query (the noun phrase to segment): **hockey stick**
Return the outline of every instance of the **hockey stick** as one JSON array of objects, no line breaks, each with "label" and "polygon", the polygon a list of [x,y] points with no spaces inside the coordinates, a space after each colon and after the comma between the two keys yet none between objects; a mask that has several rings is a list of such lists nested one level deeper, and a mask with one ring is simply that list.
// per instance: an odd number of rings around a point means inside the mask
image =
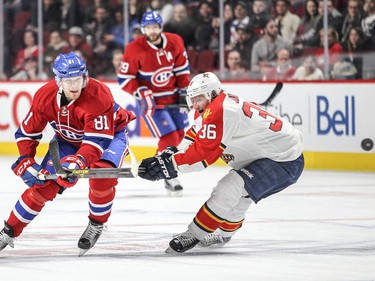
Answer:
[{"label": "hockey stick", "polygon": [[163,104],[160,104],[156,105],[157,110],[158,109],[173,108],[189,108],[187,104],[169,104],[161,105]]},{"label": "hockey stick", "polygon": [[266,98],[268,99],[259,105],[264,106],[269,106],[274,99],[280,92],[282,90],[283,84],[282,82],[278,82],[268,98]]},{"label": "hockey stick", "polygon": [[134,155],[128,147],[129,154],[131,159],[131,168],[98,168],[86,169],[64,170],[60,163],[60,159],[58,143],[57,139],[52,139],[49,145],[49,150],[54,167],[56,171],[56,174],[44,175],[42,174],[38,175],[38,179],[43,180],[55,180],[59,177],[66,178],[135,178],[138,174],[138,164]]},{"label": "hockey stick", "polygon": [[[283,84],[282,82],[278,82],[268,98],[267,99],[267,100],[262,103],[259,104],[262,106],[269,106],[274,99],[280,92],[282,90]],[[181,104],[183,105],[177,104],[168,104],[164,105],[156,105],[156,109],[173,108],[188,107],[188,105]]]}]

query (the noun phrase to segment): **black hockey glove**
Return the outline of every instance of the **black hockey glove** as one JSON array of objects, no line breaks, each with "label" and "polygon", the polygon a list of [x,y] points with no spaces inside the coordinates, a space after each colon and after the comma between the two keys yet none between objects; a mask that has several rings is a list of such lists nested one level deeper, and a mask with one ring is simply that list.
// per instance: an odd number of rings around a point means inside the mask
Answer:
[{"label": "black hockey glove", "polygon": [[171,179],[177,177],[177,172],[174,167],[171,157],[160,155],[158,155],[153,157],[147,158],[142,161],[139,167],[138,175],[142,178],[153,181],[156,181],[162,179]]},{"label": "black hockey glove", "polygon": [[180,114],[181,113],[187,114],[188,113],[190,109],[187,103],[186,96],[187,96],[186,91],[187,90],[181,89],[178,90],[179,97],[178,101],[179,107]]},{"label": "black hockey glove", "polygon": [[176,147],[172,146],[168,146],[166,149],[161,152],[160,156],[167,158],[169,158],[177,152],[179,150]]}]

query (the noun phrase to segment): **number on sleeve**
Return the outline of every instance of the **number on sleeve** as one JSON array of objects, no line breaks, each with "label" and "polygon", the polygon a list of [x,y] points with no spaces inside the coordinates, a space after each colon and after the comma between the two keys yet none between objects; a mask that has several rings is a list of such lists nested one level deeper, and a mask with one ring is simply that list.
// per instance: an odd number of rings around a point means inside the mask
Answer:
[{"label": "number on sleeve", "polygon": [[271,123],[269,127],[272,131],[277,132],[281,130],[283,125],[282,120],[267,111],[253,103],[248,102],[244,102],[243,106],[243,110],[244,114],[250,118],[252,118],[254,111],[258,112],[259,116],[270,121]]},{"label": "number on sleeve", "polygon": [[200,138],[205,139],[205,138],[210,139],[216,139],[216,125],[212,124],[204,124],[199,135]]},{"label": "number on sleeve", "polygon": [[104,129],[106,130],[110,129],[109,128],[107,120],[107,116],[98,116],[98,117],[94,119],[95,129],[99,131]]}]

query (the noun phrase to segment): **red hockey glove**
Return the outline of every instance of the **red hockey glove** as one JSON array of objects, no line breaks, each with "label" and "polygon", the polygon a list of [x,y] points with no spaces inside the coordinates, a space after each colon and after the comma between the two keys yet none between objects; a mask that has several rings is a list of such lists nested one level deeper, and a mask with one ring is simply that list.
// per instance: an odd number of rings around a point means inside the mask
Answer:
[{"label": "red hockey glove", "polygon": [[[86,168],[86,164],[84,160],[80,157],[75,155],[70,155],[63,158],[62,158],[60,162],[64,170],[68,170],[82,169]],[[77,183],[78,179],[76,178],[63,178],[59,177],[56,182],[61,186],[65,188],[69,188],[73,186]],[[66,172],[69,173],[68,171]]]},{"label": "red hockey glove", "polygon": [[144,115],[151,116],[154,114],[155,110],[155,103],[153,95],[153,92],[146,87],[141,87],[137,89],[136,98],[138,98],[140,102],[141,108],[141,113]]},{"label": "red hockey glove", "polygon": [[17,160],[11,167],[14,173],[18,176],[22,178],[26,185],[30,186],[31,187],[35,184],[42,185],[46,182],[42,180],[40,180],[36,177],[40,174],[45,174],[43,175],[49,174],[49,172],[41,167],[40,165],[35,162],[34,158],[33,158],[29,156],[20,156]]}]

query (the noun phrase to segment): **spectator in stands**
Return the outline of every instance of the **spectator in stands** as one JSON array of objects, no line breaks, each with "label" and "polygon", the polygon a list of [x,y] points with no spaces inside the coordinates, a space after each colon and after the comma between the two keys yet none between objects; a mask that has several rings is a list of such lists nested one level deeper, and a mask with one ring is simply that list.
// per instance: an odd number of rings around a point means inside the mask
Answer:
[{"label": "spectator in stands", "polygon": [[217,35],[215,33],[215,29],[212,24],[214,20],[213,10],[211,6],[208,2],[204,1],[199,4],[198,16],[196,20],[197,24],[197,28],[195,32],[195,36],[196,48],[199,52],[201,50],[213,49],[217,49],[218,47]]},{"label": "spectator in stands", "polygon": [[132,41],[143,35],[141,31],[141,25],[139,24],[135,24],[133,27],[132,31],[132,35],[130,39],[130,41]]},{"label": "spectator in stands", "polygon": [[242,1],[239,1],[235,4],[234,9],[234,18],[231,25],[230,29],[231,33],[231,38],[230,40],[232,45],[235,45],[237,42],[236,29],[240,24],[245,25],[249,25],[250,23],[250,18],[248,14],[248,7],[246,3]]},{"label": "spectator in stands", "polygon": [[239,24],[236,29],[237,37],[237,42],[233,48],[233,50],[236,50],[240,52],[242,63],[244,67],[248,70],[250,69],[251,63],[251,55],[252,49],[254,44],[258,39],[252,31],[250,25],[249,25]]},{"label": "spectator in stands", "polygon": [[116,80],[117,82],[117,73],[119,69],[120,65],[123,55],[123,49],[115,49],[112,54],[112,58],[111,63],[112,61],[112,67],[105,72],[105,73],[97,75],[95,78],[99,80]]},{"label": "spectator in stands", "polygon": [[88,69],[92,69],[93,67],[93,51],[91,47],[87,42],[83,31],[81,27],[76,26],[69,29],[68,44],[68,46],[67,47],[63,49],[62,53],[68,53],[71,51],[81,51],[83,55],[87,60],[87,65]]},{"label": "spectator in stands", "polygon": [[[61,25],[61,14],[60,10],[61,6],[61,2],[60,1],[48,0],[43,0],[42,3],[42,13],[43,29],[48,31],[52,30],[59,29]],[[36,30],[38,26],[38,1],[33,1],[31,24],[33,29]]]},{"label": "spectator in stands", "polygon": [[[332,0],[326,0],[327,1],[327,6],[328,22],[328,26],[332,27],[339,34],[342,28],[343,18],[342,14],[336,9],[334,5]],[[324,0],[319,0],[318,5],[318,12],[320,17],[319,21],[317,25],[317,34],[319,34],[319,29],[320,31],[323,27],[323,23],[324,19],[323,15],[324,15]]]},{"label": "spectator in stands", "polygon": [[37,44],[37,39],[36,34],[34,31],[30,30],[26,30],[24,33],[23,38],[24,48],[23,48],[19,51],[18,51],[15,63],[13,70],[13,75],[21,70],[24,69],[26,62],[29,58],[33,57],[37,58],[39,54],[39,50]]},{"label": "spectator in stands", "polygon": [[331,78],[335,80],[353,80],[357,78],[358,72],[358,71],[352,62],[344,60],[335,63],[331,72]]},{"label": "spectator in stands", "polygon": [[[327,31],[328,43],[329,65],[331,70],[333,66],[333,65],[342,58],[343,50],[342,46],[340,45],[337,31],[332,27],[329,27]],[[320,47],[315,50],[315,55],[317,59],[317,64],[319,68],[323,69],[325,61],[324,54],[324,29],[319,30],[320,43]]]},{"label": "spectator in stands", "polygon": [[251,60],[251,70],[255,76],[263,77],[272,67],[276,65],[276,54],[278,50],[283,49],[288,49],[292,54],[292,45],[286,41],[279,35],[279,31],[274,18],[268,18],[265,22],[263,29],[263,36],[259,40],[254,43],[252,51]]},{"label": "spectator in stands", "polygon": [[183,4],[175,4],[173,12],[173,18],[168,24],[164,25],[163,29],[165,32],[169,32],[177,34],[181,36],[183,40],[186,49],[193,49],[195,46],[195,31],[197,27],[197,23],[193,19],[189,18],[188,12],[186,6]]},{"label": "spectator in stands", "polygon": [[114,12],[114,15],[115,23],[111,28],[109,33],[108,34],[108,29],[102,36],[102,40],[110,50],[117,49],[123,49],[124,47],[124,21],[123,12],[122,10],[118,10]]},{"label": "spectator in stands", "polygon": [[[84,22],[83,20],[83,25],[86,25],[91,23],[94,21],[95,21],[96,8],[102,6],[106,6],[108,1],[104,0],[89,0],[89,3],[86,8],[83,12],[84,16],[83,15]],[[107,7],[108,9],[110,8],[108,7]]]},{"label": "spectator in stands", "polygon": [[282,37],[287,41],[291,43],[293,43],[296,36],[299,25],[301,21],[300,17],[297,15],[290,12],[290,1],[288,0],[276,0],[275,5],[275,11],[276,15],[275,19],[277,26],[278,24],[279,31]]},{"label": "spectator in stands", "polygon": [[298,28],[297,35],[296,39],[294,43],[294,47],[302,52],[302,49],[307,48],[311,48],[318,47],[319,40],[318,39],[317,25],[320,19],[318,12],[318,2],[315,0],[307,0],[305,4],[305,10],[304,15]]},{"label": "spectator in stands", "polygon": [[363,55],[368,49],[368,43],[365,38],[364,34],[360,26],[356,26],[350,28],[347,40],[341,43],[343,48],[344,56],[344,60],[352,62],[358,71],[357,77],[355,78],[362,79],[363,61]]},{"label": "spectator in stands", "polygon": [[352,27],[361,26],[361,22],[364,16],[364,13],[362,9],[362,6],[359,0],[349,0],[347,4],[347,12],[344,18],[342,27],[341,32],[341,42],[343,42],[347,41],[349,34],[350,30]]},{"label": "spectator in stands", "polygon": [[234,17],[234,14],[231,6],[228,2],[224,4],[224,9],[223,13],[224,19],[224,43],[226,47],[226,49],[230,49],[232,46],[230,40],[231,35],[231,31],[230,28],[231,28]]},{"label": "spectator in stands", "polygon": [[172,20],[173,16],[173,5],[167,1],[163,0],[150,0],[150,4],[148,9],[146,10],[148,11],[155,10],[153,11],[158,11],[162,18],[164,24],[167,24]]},{"label": "spectator in stands", "polygon": [[276,66],[271,69],[263,78],[263,80],[269,80],[286,81],[291,80],[296,70],[296,69],[293,65],[292,67],[291,59],[291,55],[289,50],[285,49],[280,49],[277,53],[277,59]]},{"label": "spectator in stands", "polygon": [[372,47],[372,50],[375,50],[375,0],[365,0],[364,9],[364,10],[366,14],[365,18],[363,19],[361,23],[362,29],[364,33]]},{"label": "spectator in stands", "polygon": [[60,27],[62,31],[66,31],[70,29],[71,27],[76,26],[81,26],[83,22],[79,2],[78,0],[61,0],[62,4],[61,9],[61,25]]},{"label": "spectator in stands", "polygon": [[263,0],[254,0],[252,6],[252,12],[250,16],[250,26],[252,27],[253,31],[253,32],[257,38],[260,38],[262,35],[263,26],[264,22],[271,12],[270,10],[270,6],[268,2]]},{"label": "spectator in stands", "polygon": [[227,68],[226,68],[221,76],[222,81],[223,80],[239,80],[248,79],[250,78],[249,73],[242,64],[241,54],[237,50],[233,50],[228,53],[226,64],[227,62]]},{"label": "spectator in stands", "polygon": [[62,51],[68,47],[68,43],[63,39],[62,34],[59,30],[55,30],[50,32],[49,36],[49,40],[48,44],[44,53],[44,69],[49,77],[53,78],[55,75],[52,70],[52,65],[54,60]]},{"label": "spectator in stands", "polygon": [[318,68],[316,64],[315,57],[310,55],[311,56],[306,56],[304,60],[303,59],[303,64],[297,68],[294,74],[291,79],[292,80],[304,80],[308,81],[313,80],[322,80],[324,79],[324,75],[321,69]]},{"label": "spectator in stands", "polygon": [[110,43],[107,42],[105,35],[110,34],[114,23],[110,16],[110,12],[106,5],[96,6],[95,13],[95,19],[89,24],[85,24],[84,28],[88,42],[91,46],[94,53],[95,72],[91,74],[94,76],[104,73],[112,66],[110,62],[113,48]]},{"label": "spectator in stands", "polygon": [[38,59],[35,57],[31,56],[25,60],[24,67],[12,76],[11,75],[10,80],[48,80],[48,75],[44,72],[43,72],[39,75],[38,68]]}]

